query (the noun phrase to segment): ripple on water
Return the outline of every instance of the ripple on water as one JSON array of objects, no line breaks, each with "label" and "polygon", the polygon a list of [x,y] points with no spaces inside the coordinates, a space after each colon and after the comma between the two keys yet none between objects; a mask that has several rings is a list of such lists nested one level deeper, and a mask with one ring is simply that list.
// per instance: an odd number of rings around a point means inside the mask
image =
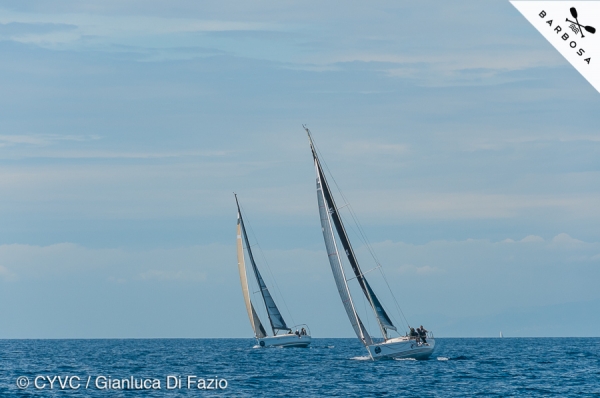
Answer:
[{"label": "ripple on water", "polygon": [[[0,340],[0,365],[3,375],[0,379],[0,397],[23,396],[16,389],[15,381],[18,376],[34,377],[39,374],[59,374],[66,371],[79,375],[109,375],[114,378],[155,377],[164,379],[168,375],[193,375],[207,378],[216,376],[228,380],[228,389],[215,395],[241,397],[268,396],[277,397],[334,396],[355,397],[376,396],[438,396],[443,397],[486,396],[573,397],[598,395],[600,339],[510,339],[509,345],[505,339],[436,339],[436,349],[431,361],[404,359],[373,362],[357,339],[314,339],[310,349],[264,349],[250,339],[65,340]],[[85,396],[103,398],[109,396],[130,396],[127,392],[88,390]],[[197,391],[180,390],[173,395],[185,397],[199,396]],[[164,390],[143,395],[151,397],[171,396]]]}]

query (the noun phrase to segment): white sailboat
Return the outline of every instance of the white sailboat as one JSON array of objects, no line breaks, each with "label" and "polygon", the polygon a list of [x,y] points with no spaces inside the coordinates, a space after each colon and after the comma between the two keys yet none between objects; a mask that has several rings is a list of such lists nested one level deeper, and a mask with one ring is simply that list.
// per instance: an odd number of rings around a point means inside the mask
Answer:
[{"label": "white sailboat", "polygon": [[[292,332],[293,329],[288,327],[273,299],[265,283],[255,262],[248,239],[237,196],[235,195],[238,212],[237,231],[237,247],[238,267],[244,300],[251,325],[258,343],[262,347],[274,346],[287,347],[307,347],[311,342],[310,330],[307,325],[298,325],[294,326],[296,332]],[[253,305],[250,295],[245,263],[245,256],[244,251],[246,252],[250,261],[256,281],[258,285],[267,313],[273,334],[272,336],[268,336]]]},{"label": "white sailboat", "polygon": [[[330,189],[313,143],[310,131],[304,127],[308,135],[316,172],[318,203],[322,230],[332,272],[343,304],[351,324],[356,334],[367,350],[372,359],[391,358],[403,358],[426,359],[433,353],[435,345],[434,337],[429,333],[424,344],[420,339],[408,335],[404,336],[390,337],[390,331],[397,331],[390,318],[369,284],[358,263]],[[356,279],[374,313],[382,335],[382,339],[375,340],[371,337],[363,324],[355,307],[348,283],[352,279]],[[352,278],[346,278],[334,232],[336,234],[354,274]]]}]

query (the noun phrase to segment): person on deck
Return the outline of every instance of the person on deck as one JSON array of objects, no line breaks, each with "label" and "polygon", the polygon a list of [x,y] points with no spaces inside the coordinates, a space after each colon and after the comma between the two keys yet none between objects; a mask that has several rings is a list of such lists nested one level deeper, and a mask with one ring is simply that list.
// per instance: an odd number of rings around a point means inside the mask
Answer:
[{"label": "person on deck", "polygon": [[423,328],[422,324],[417,330],[420,338],[423,343],[423,344],[427,344],[426,337],[427,339],[427,330]]},{"label": "person on deck", "polygon": [[409,335],[409,339],[416,339],[418,343],[419,342],[418,337],[418,335],[414,328],[411,327],[410,330]]}]

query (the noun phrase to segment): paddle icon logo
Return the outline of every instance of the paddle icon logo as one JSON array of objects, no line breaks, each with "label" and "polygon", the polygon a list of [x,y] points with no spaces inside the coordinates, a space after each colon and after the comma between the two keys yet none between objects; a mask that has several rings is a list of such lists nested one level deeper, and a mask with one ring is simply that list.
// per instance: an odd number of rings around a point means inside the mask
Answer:
[{"label": "paddle icon logo", "polygon": [[577,11],[575,7],[571,7],[570,12],[573,18],[575,18],[575,22],[570,20],[567,17],[566,21],[571,23],[570,27],[574,33],[581,33],[581,37],[584,38],[583,31],[584,30],[590,33],[594,34],[597,30],[593,27],[588,25],[584,26],[581,25],[578,20],[578,15]]},{"label": "paddle icon logo", "polygon": [[596,90],[600,91],[600,34],[596,34],[596,27],[600,27],[600,1],[510,1],[513,5],[575,68]]}]

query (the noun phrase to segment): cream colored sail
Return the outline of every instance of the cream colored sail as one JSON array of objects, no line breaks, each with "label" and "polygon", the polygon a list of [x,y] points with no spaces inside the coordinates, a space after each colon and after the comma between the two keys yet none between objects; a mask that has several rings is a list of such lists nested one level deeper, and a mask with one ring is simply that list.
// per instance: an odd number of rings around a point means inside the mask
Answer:
[{"label": "cream colored sail", "polygon": [[240,216],[238,212],[237,237],[237,246],[238,268],[240,276],[240,280],[245,303],[247,310],[250,322],[256,337],[258,338],[262,338],[266,337],[266,333],[255,310],[254,309],[250,297],[247,278],[241,231]]}]

